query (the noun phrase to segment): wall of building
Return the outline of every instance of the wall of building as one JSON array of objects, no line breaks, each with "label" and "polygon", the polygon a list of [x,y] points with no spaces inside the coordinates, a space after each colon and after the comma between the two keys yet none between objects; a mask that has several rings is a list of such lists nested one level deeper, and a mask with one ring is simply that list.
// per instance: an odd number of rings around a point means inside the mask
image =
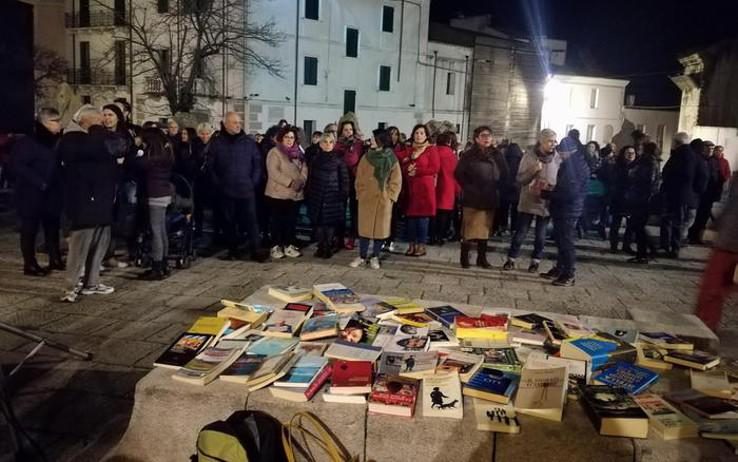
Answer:
[{"label": "wall of building", "polygon": [[678,130],[679,112],[672,110],[660,110],[630,107],[626,107],[623,112],[624,114],[623,129],[632,127],[649,135],[652,141],[658,144],[662,152],[666,155],[670,152],[672,144],[673,136]]},{"label": "wall of building", "polygon": [[[469,74],[473,49],[469,47],[429,41],[427,56],[434,58],[423,61],[421,65],[426,75],[426,90],[425,94],[426,110],[426,121],[428,116],[427,111],[429,107],[431,119],[448,121],[459,127],[459,139],[466,139],[468,131],[466,116],[468,104],[468,92]],[[437,58],[436,65],[432,63]]]}]

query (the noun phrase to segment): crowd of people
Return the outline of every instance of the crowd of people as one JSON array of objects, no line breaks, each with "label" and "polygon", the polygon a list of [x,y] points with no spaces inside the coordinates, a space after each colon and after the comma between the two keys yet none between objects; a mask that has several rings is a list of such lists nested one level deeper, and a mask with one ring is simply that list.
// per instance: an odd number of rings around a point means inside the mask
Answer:
[{"label": "crowd of people", "polygon": [[[471,251],[476,251],[476,266],[489,269],[488,240],[495,235],[511,238],[503,271],[517,270],[523,242],[533,227],[533,250],[526,271],[538,274],[548,236],[554,238],[557,260],[542,276],[563,287],[576,284],[576,238],[593,231],[610,240],[610,251],[631,253],[630,263],[645,264],[662,250],[667,257],[677,258],[685,243],[698,244],[731,172],[720,146],[679,133],[674,136],[674,148],[662,168],[659,147],[641,132],[633,132],[633,144],[618,149],[611,143],[601,148],[594,140],[583,145],[576,129],[560,139],[552,129],[543,129],[530,149],[497,138],[489,126],[478,126],[463,150],[453,132],[432,133],[424,123],[413,126],[408,138],[396,127],[379,128],[366,138],[350,116],[313,133],[303,146],[302,131],[283,120],[261,135],[245,134],[239,114],[228,112],[217,131],[207,123],[183,128],[171,118],[165,126],[153,121],[137,127],[130,121],[130,105],[123,99],[100,108],[84,105],[62,133],[60,114],[52,109],[40,109],[34,134],[17,140],[11,156],[11,170],[15,183],[25,275],[43,276],[54,270],[67,270],[70,285],[63,300],[75,301],[80,294],[105,294],[115,290],[99,281],[101,268],[131,264],[143,231],[150,239],[150,266],[140,277],[157,281],[170,275],[166,213],[176,195],[171,181],[173,173],[186,179],[193,189],[192,218],[195,237],[202,236],[205,229],[212,230],[212,245],[223,245],[226,259],[277,260],[302,256],[297,230],[301,209],[306,209],[318,258],[330,259],[337,251],[359,249],[350,266],[380,269],[383,251],[392,251],[404,233],[407,243],[406,257],[424,257],[428,245],[441,245],[448,240],[460,240],[460,266],[469,268]],[[42,267],[36,259],[36,236],[43,227],[50,265]],[[660,217],[660,240],[650,237],[646,227],[652,217]],[[68,231],[68,255],[64,263],[59,244],[61,226]],[[115,257],[118,250],[128,252],[122,257]]]}]

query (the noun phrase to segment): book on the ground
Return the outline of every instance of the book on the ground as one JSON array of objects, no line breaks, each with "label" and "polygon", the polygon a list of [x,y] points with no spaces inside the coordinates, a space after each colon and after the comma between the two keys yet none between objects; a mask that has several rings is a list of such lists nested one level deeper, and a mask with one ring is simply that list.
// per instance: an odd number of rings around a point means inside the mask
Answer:
[{"label": "book on the ground", "polygon": [[154,366],[174,369],[178,369],[183,366],[196,357],[199,352],[203,350],[214,336],[207,334],[197,334],[189,332],[185,332],[178,337],[153,363]]},{"label": "book on the ground", "polygon": [[520,433],[521,427],[516,415],[514,407],[509,404],[505,405],[494,403],[479,399],[473,398],[473,404],[476,420],[477,430],[494,432],[515,434]]},{"label": "book on the ground", "polygon": [[459,316],[455,317],[454,334],[459,338],[477,338],[498,340],[507,338],[508,315],[502,313],[494,314],[486,314],[482,313],[479,317]]},{"label": "book on the ground", "polygon": [[269,287],[268,292],[269,295],[281,301],[288,303],[297,303],[309,300],[313,297],[313,292],[310,288],[306,288],[292,285],[282,286],[275,285]]},{"label": "book on the ground", "polygon": [[322,398],[325,402],[345,404],[366,404],[367,401],[366,394],[357,394],[353,395],[339,394],[330,393],[329,389],[322,393]]},{"label": "book on the ground", "polygon": [[330,377],[332,370],[332,366],[328,363],[314,378],[308,386],[304,387],[279,387],[275,386],[269,388],[272,395],[278,398],[296,402],[306,402],[312,399],[319,390],[324,387]]},{"label": "book on the ground", "polygon": [[461,383],[457,373],[448,374],[426,377],[422,381],[422,413],[423,417],[441,417],[459,419],[463,419],[463,397],[461,391]]},{"label": "book on the ground", "polygon": [[222,349],[213,347],[209,347],[201,352],[184,366],[175,372],[172,378],[176,380],[192,384],[204,386],[216,379],[218,375],[232,364],[241,354],[243,350],[235,349]]},{"label": "book on the ground", "polygon": [[579,320],[584,323],[589,327],[597,331],[597,335],[604,333],[612,336],[621,341],[632,344],[638,341],[639,335],[639,331],[636,323],[631,320],[605,318],[593,316],[579,316]]},{"label": "book on the ground", "polygon": [[579,386],[579,382],[589,383],[591,374],[591,364],[586,361],[563,358],[552,356],[540,351],[533,351],[528,356],[525,362],[525,368],[549,368],[557,366],[561,367],[566,365],[568,374],[568,397],[574,399],[578,399],[580,394]]},{"label": "book on the ground", "polygon": [[667,371],[672,369],[673,365],[665,361],[664,357],[668,352],[668,350],[662,349],[655,345],[644,342],[636,342],[637,355],[636,364],[659,372]]},{"label": "book on the ground", "polygon": [[398,327],[394,336],[391,341],[384,345],[384,351],[398,352],[413,351],[427,351],[430,341],[428,335],[429,331],[429,327],[419,327],[403,324]]},{"label": "book on the ground", "polygon": [[664,360],[669,363],[700,370],[707,370],[717,366],[720,362],[720,358],[717,356],[706,352],[694,350],[695,351],[670,351],[664,356]]},{"label": "book on the ground", "polygon": [[557,326],[555,322],[551,321],[544,321],[543,323],[544,329],[546,333],[548,342],[555,347],[561,346],[563,340],[568,338],[564,332]]},{"label": "book on the ground", "polygon": [[395,297],[384,298],[384,302],[388,305],[393,307],[399,314],[403,314],[420,313],[424,311],[424,307],[423,307],[412,300],[405,298]]},{"label": "book on the ground", "polygon": [[463,387],[463,394],[465,395],[500,403],[505,404],[509,403],[512,396],[517,388],[520,377],[519,375],[508,371],[503,371],[482,365]]},{"label": "book on the ground", "polygon": [[601,384],[608,385],[615,388],[621,388],[631,395],[635,395],[641,393],[655,383],[659,379],[659,374],[643,367],[621,361],[618,361],[605,367],[594,375],[593,379]]},{"label": "book on the ground", "polygon": [[264,335],[283,338],[289,338],[296,335],[306,318],[306,314],[298,311],[277,310],[271,314],[264,324]]},{"label": "book on the ground", "polygon": [[338,328],[339,326],[338,336],[341,340],[352,343],[368,343],[369,331],[369,324],[356,317],[347,318],[343,317],[339,321]]},{"label": "book on the ground", "polygon": [[286,373],[284,376],[274,382],[274,387],[308,387],[312,382],[328,364],[328,358],[317,356],[300,356],[299,358]]},{"label": "book on the ground", "polygon": [[273,311],[273,307],[268,305],[245,303],[244,301],[238,302],[231,300],[225,299],[221,299],[220,302],[224,307],[240,308],[239,309],[252,311],[258,313],[265,313],[269,314]]},{"label": "book on the ground", "polygon": [[677,336],[666,332],[641,332],[639,335],[639,340],[645,342],[655,345],[663,349],[672,350],[691,350],[695,347],[692,343]]},{"label": "book on the ground", "polygon": [[244,352],[227,368],[220,374],[219,379],[223,381],[237,383],[245,384],[250,378],[261,366],[267,358],[266,356],[250,354],[248,352]]},{"label": "book on the ground", "polygon": [[507,337],[503,338],[497,339],[466,338],[462,338],[458,339],[460,348],[462,351],[467,350],[480,349],[503,348],[511,347]]},{"label": "book on the ground", "polygon": [[332,394],[361,394],[370,393],[373,375],[373,363],[369,361],[355,361],[335,360],[331,362],[332,366],[331,385],[329,392]]},{"label": "book on the ground", "polygon": [[391,343],[399,328],[399,326],[394,324],[374,324],[370,330],[374,330],[372,337],[373,337],[371,345],[376,347],[383,348]]},{"label": "book on the ground", "polygon": [[530,415],[550,420],[561,421],[563,417],[563,411],[566,400],[568,385],[568,366],[555,366],[548,368],[523,368],[521,374],[515,401],[515,407],[518,413]]},{"label": "book on the ground", "polygon": [[460,378],[463,383],[467,382],[481,366],[483,362],[483,356],[456,351],[444,351],[440,357],[437,372],[443,372],[454,371],[458,373]]},{"label": "book on the ground", "polygon": [[301,341],[295,349],[295,353],[305,356],[322,356],[329,345],[328,343],[307,341]]},{"label": "book on the ground", "polygon": [[228,319],[226,318],[214,316],[200,316],[195,322],[187,331],[187,332],[195,334],[204,334],[216,336],[228,325]]},{"label": "book on the ground", "polygon": [[715,370],[705,372],[689,369],[691,388],[700,392],[708,396],[727,399],[731,399],[734,395],[735,391],[729,380],[725,371]]},{"label": "book on the ground", "polygon": [[566,319],[560,319],[555,321],[557,326],[561,329],[568,338],[578,338],[589,337],[595,335],[595,331],[573,317],[569,317]]},{"label": "book on the ground", "polygon": [[338,323],[338,315],[333,312],[327,314],[318,316],[313,315],[305,321],[300,332],[300,339],[305,341],[338,336],[338,331],[337,327]]},{"label": "book on the ground", "polygon": [[371,414],[383,414],[407,417],[413,417],[419,389],[419,382],[415,379],[393,376],[388,376],[379,374],[371,388],[371,392],[368,399],[368,409]]},{"label": "book on the ground", "polygon": [[495,348],[463,350],[474,354],[479,354],[483,356],[483,364],[492,368],[519,373],[522,367],[522,363],[518,357],[515,349],[510,347],[506,347],[502,348]]},{"label": "book on the ground", "polygon": [[283,308],[283,310],[292,311],[296,311],[301,312],[306,314],[310,312],[313,308],[312,304],[308,303],[287,303]]},{"label": "book on the ground", "polygon": [[338,312],[346,313],[363,311],[365,307],[361,302],[361,298],[352,290],[339,283],[332,283],[328,284],[321,284],[312,286],[315,297],[322,301],[331,309]]},{"label": "book on the ground", "polygon": [[427,327],[431,323],[436,320],[425,313],[409,313],[405,314],[395,313],[391,315],[390,319],[401,324],[413,326],[418,327]]},{"label": "book on the ground", "polygon": [[650,393],[644,393],[633,398],[635,401],[649,417],[650,428],[660,439],[669,440],[696,437],[698,434],[698,428],[696,424],[673,406],[664,400],[661,396]]},{"label": "book on the ground", "polygon": [[420,378],[434,374],[437,364],[437,354],[434,350],[427,352],[384,352],[381,357],[379,364],[379,372],[388,375],[401,375],[416,378]]},{"label": "book on the ground", "polygon": [[706,432],[713,433],[725,433],[738,434],[738,419],[709,419],[699,414],[688,407],[679,405],[679,408],[685,415],[697,425],[700,433]]},{"label": "book on the ground", "polygon": [[529,313],[524,315],[512,316],[510,322],[511,325],[525,329],[543,329],[543,323],[547,321],[550,322],[554,322],[550,319],[535,313]]},{"label": "book on the ground", "polygon": [[599,434],[606,436],[614,436],[636,438],[647,438],[649,424],[647,415],[625,390],[617,389],[604,385],[589,385],[581,384],[581,404]]},{"label": "book on the ground", "polygon": [[261,313],[249,310],[233,307],[226,306],[217,312],[217,317],[224,318],[237,319],[249,324],[253,328],[257,327],[263,323],[267,318],[269,314],[265,312],[261,312]]},{"label": "book on the ground", "polygon": [[698,391],[690,389],[680,390],[667,394],[665,398],[681,407],[682,410],[686,412],[690,410],[703,418],[715,420],[738,419],[738,406],[735,401],[708,396]]},{"label": "book on the ground", "polygon": [[542,346],[545,344],[547,337],[543,328],[535,330],[526,328],[516,327],[509,327],[508,333],[511,344]]},{"label": "book on the ground", "polygon": [[248,348],[248,352],[251,354],[258,354],[268,356],[272,356],[285,353],[293,349],[298,344],[298,340],[294,338],[262,337],[264,338],[252,343]]},{"label": "book on the ground", "polygon": [[444,305],[442,306],[426,308],[425,311],[429,316],[447,328],[452,329],[454,325],[455,319],[458,316],[465,316],[465,314],[457,309],[449,305]]},{"label": "book on the ground", "polygon": [[440,348],[459,347],[459,340],[450,332],[443,328],[434,329],[430,328],[428,332],[429,346],[429,350],[436,350]]},{"label": "book on the ground", "polygon": [[212,341],[210,345],[215,346],[223,338],[229,335],[233,335],[237,332],[242,332],[250,329],[250,324],[242,320],[237,319],[233,318],[228,318],[227,324]]},{"label": "book on the ground", "polygon": [[375,362],[382,353],[382,348],[364,344],[351,343],[340,340],[337,340],[330,345],[324,354],[327,357],[335,359],[340,359],[350,361],[366,361]]},{"label": "book on the ground", "polygon": [[573,359],[584,360],[591,362],[593,370],[600,368],[610,361],[621,360],[634,360],[636,356],[636,352],[635,348],[623,343],[622,346],[612,341],[595,339],[595,338],[586,338],[568,339],[561,343],[560,352],[561,357]]},{"label": "book on the ground", "polygon": [[382,301],[373,298],[371,299],[362,299],[361,302],[365,307],[364,311],[360,312],[359,316],[365,320],[372,323],[389,318],[396,310],[396,308]]},{"label": "book on the ground", "polygon": [[291,352],[279,355],[266,358],[257,370],[252,373],[246,382],[250,392],[263,388],[278,380],[286,374],[300,357]]}]

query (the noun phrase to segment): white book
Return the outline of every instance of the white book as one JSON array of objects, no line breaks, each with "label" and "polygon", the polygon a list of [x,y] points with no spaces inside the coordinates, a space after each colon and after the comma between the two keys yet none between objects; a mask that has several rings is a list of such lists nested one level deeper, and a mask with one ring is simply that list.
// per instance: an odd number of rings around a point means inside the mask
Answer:
[{"label": "white book", "polygon": [[530,367],[526,366],[522,370],[521,376],[515,400],[515,408],[518,413],[530,415],[550,420],[561,421],[563,417],[563,409],[565,404],[568,387],[568,369],[566,365],[543,368]]},{"label": "white book", "polygon": [[463,399],[461,389],[461,384],[458,373],[448,374],[428,377],[424,377],[422,390],[423,412],[423,417],[439,417],[459,419],[463,419]]},{"label": "white book", "polygon": [[478,430],[514,434],[520,433],[521,428],[514,407],[510,404],[503,405],[480,399],[474,398],[473,404],[476,422]]},{"label": "white book", "polygon": [[707,371],[703,372],[689,369],[691,388],[709,396],[726,399],[731,399],[736,392],[729,381],[725,371]]},{"label": "white book", "polygon": [[658,436],[665,440],[696,437],[698,436],[698,425],[687,417],[666,401],[661,396],[654,394],[646,393],[632,397],[635,401],[643,410],[648,415],[650,424],[649,428]]},{"label": "white book", "polygon": [[430,343],[428,327],[417,327],[404,324],[400,325],[395,335],[389,343],[385,344],[384,351],[396,352],[417,351],[427,351]]},{"label": "white book", "polygon": [[365,395],[342,395],[325,392],[322,395],[323,401],[333,403],[356,404],[366,404],[367,400]]},{"label": "white book", "polygon": [[527,356],[524,367],[533,368],[546,368],[558,366],[566,366],[568,370],[569,386],[569,396],[578,396],[578,381],[582,380],[586,383],[590,383],[591,373],[591,363],[579,360],[563,358],[552,356],[540,351],[533,351]]},{"label": "white book", "polygon": [[394,376],[398,375],[415,378],[422,378],[435,373],[438,355],[434,350],[427,352],[384,352],[379,363],[379,372],[390,376]]},{"label": "white book", "polygon": [[398,324],[383,323],[377,326],[377,333],[372,343],[372,346],[383,348],[391,343],[399,328]]},{"label": "white book", "polygon": [[284,338],[289,338],[295,336],[305,319],[310,315],[310,311],[307,313],[296,311],[281,309],[272,313],[264,324],[265,328],[262,335]]},{"label": "white book", "polygon": [[324,355],[325,357],[337,359],[342,359],[348,361],[368,361],[375,362],[382,353],[382,349],[378,347],[363,344],[359,344],[347,342],[341,340],[337,340],[329,346]]}]

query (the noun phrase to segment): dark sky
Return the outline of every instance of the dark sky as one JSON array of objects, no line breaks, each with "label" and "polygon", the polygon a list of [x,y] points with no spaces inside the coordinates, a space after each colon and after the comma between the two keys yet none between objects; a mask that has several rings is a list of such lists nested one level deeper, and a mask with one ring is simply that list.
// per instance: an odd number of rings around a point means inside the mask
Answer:
[{"label": "dark sky", "polygon": [[637,105],[679,105],[680,93],[666,76],[679,72],[678,57],[691,50],[697,49],[726,38],[738,37],[738,0],[463,0],[431,0],[431,17],[432,21],[445,22],[459,14],[470,16],[480,14],[492,14],[492,26],[518,36],[529,36],[532,30],[542,30],[548,37],[568,40],[567,66],[584,74],[604,75],[631,80],[627,93],[635,93]]}]

